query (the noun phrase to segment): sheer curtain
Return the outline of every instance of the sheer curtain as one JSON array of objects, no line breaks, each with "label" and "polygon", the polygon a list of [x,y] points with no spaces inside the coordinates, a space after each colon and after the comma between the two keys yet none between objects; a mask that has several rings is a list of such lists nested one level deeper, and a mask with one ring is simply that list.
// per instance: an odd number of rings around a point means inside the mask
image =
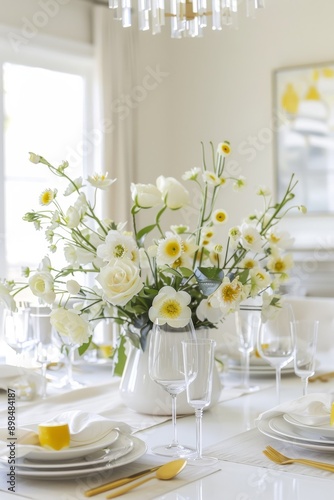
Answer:
[{"label": "sheer curtain", "polygon": [[131,198],[130,193],[130,183],[135,180],[136,163],[136,110],[131,108],[126,102],[126,96],[130,95],[135,86],[136,79],[135,54],[135,30],[122,28],[121,23],[113,20],[110,10],[104,6],[94,5],[94,42],[96,53],[97,105],[95,120],[97,124],[93,138],[98,144],[102,169],[108,172],[111,178],[117,178],[117,182],[108,190],[102,201],[102,208],[103,216],[117,221],[130,221]]}]

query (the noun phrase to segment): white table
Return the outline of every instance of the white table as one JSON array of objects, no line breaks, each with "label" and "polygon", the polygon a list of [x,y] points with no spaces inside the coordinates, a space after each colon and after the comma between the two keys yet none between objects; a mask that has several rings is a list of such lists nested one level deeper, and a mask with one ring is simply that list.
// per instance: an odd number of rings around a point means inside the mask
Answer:
[{"label": "white table", "polygon": [[[279,470],[271,469],[268,461],[268,467],[237,463],[237,461],[221,460],[216,468],[202,468],[200,472],[206,476],[183,485],[176,480],[169,482],[168,487],[176,489],[162,494],[158,492],[162,481],[151,481],[147,487],[143,487],[123,497],[129,500],[154,498],[161,500],[221,500],[222,498],[230,500],[270,500],[314,500],[319,496],[324,500],[333,500],[334,477],[315,477],[313,470],[299,466],[284,466]],[[257,392],[242,396],[216,405],[204,414],[203,423],[203,435],[204,447],[211,447],[219,443],[218,448],[223,451],[225,447],[223,441],[254,428],[254,420],[262,412],[276,406],[275,378],[251,378],[265,388]],[[7,494],[4,479],[5,470],[1,469],[2,481],[0,485],[0,499],[17,498],[70,500],[86,498],[73,487],[73,481],[46,482],[33,479],[24,479],[25,489],[15,494]],[[143,469],[145,463],[154,464],[157,458],[150,454],[150,447],[156,444],[169,441],[171,434],[171,422],[169,421],[135,432],[148,446],[148,453],[139,462]],[[195,426],[194,415],[178,418],[178,434],[180,442],[194,446],[195,442]],[[302,388],[301,381],[293,375],[285,375],[282,379],[282,401],[300,397]],[[92,383],[102,382],[103,387],[108,387],[108,370],[102,369],[80,373],[81,377]],[[310,384],[310,392],[323,392],[334,391],[334,381],[326,384],[322,383]],[[108,410],[108,401],[112,400],[113,395],[117,400],[117,381],[113,381],[113,390],[106,398],[103,409],[105,415]],[[227,387],[239,382],[238,375],[230,373],[224,376]],[[6,397],[3,393],[0,397],[1,409],[1,427],[4,423]],[[323,357],[321,369],[331,368],[331,356]],[[125,410],[124,416],[128,413],[139,421],[146,419]],[[302,456],[302,450],[295,448],[295,456]],[[92,498],[101,499],[106,497],[105,493]],[[24,405],[32,410],[34,402]],[[258,432],[259,438],[269,442]],[[96,412],[97,408],[90,409]]]}]

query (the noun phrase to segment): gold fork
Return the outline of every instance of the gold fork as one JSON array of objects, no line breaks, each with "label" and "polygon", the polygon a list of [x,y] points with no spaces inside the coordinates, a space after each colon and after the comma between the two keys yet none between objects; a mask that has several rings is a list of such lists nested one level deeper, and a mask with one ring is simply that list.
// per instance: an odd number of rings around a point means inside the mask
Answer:
[{"label": "gold fork", "polygon": [[329,471],[334,473],[334,464],[325,463],[311,460],[310,459],[294,458],[290,458],[282,454],[275,449],[270,446],[267,446],[263,453],[271,460],[276,463],[281,465],[285,465],[293,463],[298,463],[311,466],[320,469]]}]

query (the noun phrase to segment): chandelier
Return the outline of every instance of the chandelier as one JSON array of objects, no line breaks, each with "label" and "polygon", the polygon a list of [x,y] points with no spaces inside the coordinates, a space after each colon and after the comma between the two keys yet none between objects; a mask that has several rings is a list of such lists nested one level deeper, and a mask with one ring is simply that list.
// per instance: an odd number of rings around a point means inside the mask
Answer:
[{"label": "chandelier", "polygon": [[[201,37],[203,34],[203,30],[208,24],[208,19],[210,16],[212,30],[220,30],[225,26],[232,26],[237,27],[238,19],[238,0],[211,0],[211,8],[209,9],[210,0],[138,0],[137,16],[140,30],[145,31],[151,29],[153,34],[157,34],[161,32],[162,28],[165,24],[166,18],[170,18],[171,32],[171,38],[192,37]],[[130,27],[132,24],[133,9],[131,0],[109,0],[109,8],[114,10],[114,19],[122,21],[122,27]],[[246,13],[247,17],[254,17],[257,9],[264,8],[264,0],[246,0]]]}]

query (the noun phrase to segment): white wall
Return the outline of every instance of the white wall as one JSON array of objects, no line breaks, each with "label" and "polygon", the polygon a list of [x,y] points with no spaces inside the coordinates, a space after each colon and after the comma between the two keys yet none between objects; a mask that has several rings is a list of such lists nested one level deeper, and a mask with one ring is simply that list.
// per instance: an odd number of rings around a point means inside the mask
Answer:
[{"label": "white wall", "polygon": [[84,0],[1,0],[0,5],[0,25],[5,25],[6,29],[2,32],[1,37],[4,42],[11,46],[11,34],[16,30],[19,35],[29,43],[34,41],[37,36],[49,35],[59,38],[63,37],[74,42],[87,43],[92,43],[91,2]]},{"label": "white wall", "polygon": [[[268,134],[272,128],[272,71],[281,67],[334,61],[334,0],[266,0],[266,8],[258,12],[255,20],[245,19],[243,1],[240,6],[239,30],[224,29],[220,32],[212,32],[208,27],[202,39],[171,40],[167,26],[162,35],[153,36],[149,33],[137,33],[136,56],[138,80],[130,98],[131,106],[138,114],[138,172],[133,180],[139,182],[154,181],[159,174],[172,175],[179,178],[183,172],[201,162],[200,142],[230,140],[234,151],[231,159],[239,172],[248,178],[249,188],[237,204],[231,205],[231,199],[227,193],[225,207],[229,209],[232,222],[237,222],[258,203],[252,189],[259,183],[275,187],[275,176],[272,139],[268,141]],[[59,11],[38,32],[37,36],[50,35],[56,37],[64,37],[77,43],[91,44],[93,39],[91,18],[92,6],[88,0],[48,0],[59,3]],[[0,24],[15,26],[20,33],[24,28],[24,18],[33,22],[46,0],[0,0]],[[313,229],[320,226],[317,220],[308,216],[294,224],[293,229],[298,238],[307,232],[313,236]],[[323,226],[323,234],[334,228],[332,217],[328,217]],[[142,93],[144,81],[151,82],[151,89]],[[8,44],[8,30],[2,32],[2,40]],[[154,79],[151,72],[158,69],[163,73]],[[106,15],[112,14],[106,8]]]},{"label": "white wall", "polygon": [[[258,12],[255,20],[244,18],[244,5],[240,6],[240,30],[226,29],[220,32],[207,31],[202,39],[170,40],[168,30],[162,35],[154,36],[141,32],[139,39],[139,83],[144,76],[146,66],[158,66],[168,74],[157,88],[138,107],[141,126],[139,132],[139,164],[144,168],[149,165],[158,172],[176,174],[200,162],[200,140],[218,142],[229,138],[234,151],[232,159],[237,161],[242,172],[252,184],[260,182],[274,186],[273,143],[264,144],[261,137],[267,141],[268,133],[262,131],[272,127],[272,71],[281,67],[334,60],[334,34],[333,30],[334,4],[333,0],[266,0],[266,8]],[[249,142],[257,137],[258,147],[249,147]],[[249,201],[249,207],[254,208],[254,198]],[[140,178],[149,177],[141,173]]]}]

